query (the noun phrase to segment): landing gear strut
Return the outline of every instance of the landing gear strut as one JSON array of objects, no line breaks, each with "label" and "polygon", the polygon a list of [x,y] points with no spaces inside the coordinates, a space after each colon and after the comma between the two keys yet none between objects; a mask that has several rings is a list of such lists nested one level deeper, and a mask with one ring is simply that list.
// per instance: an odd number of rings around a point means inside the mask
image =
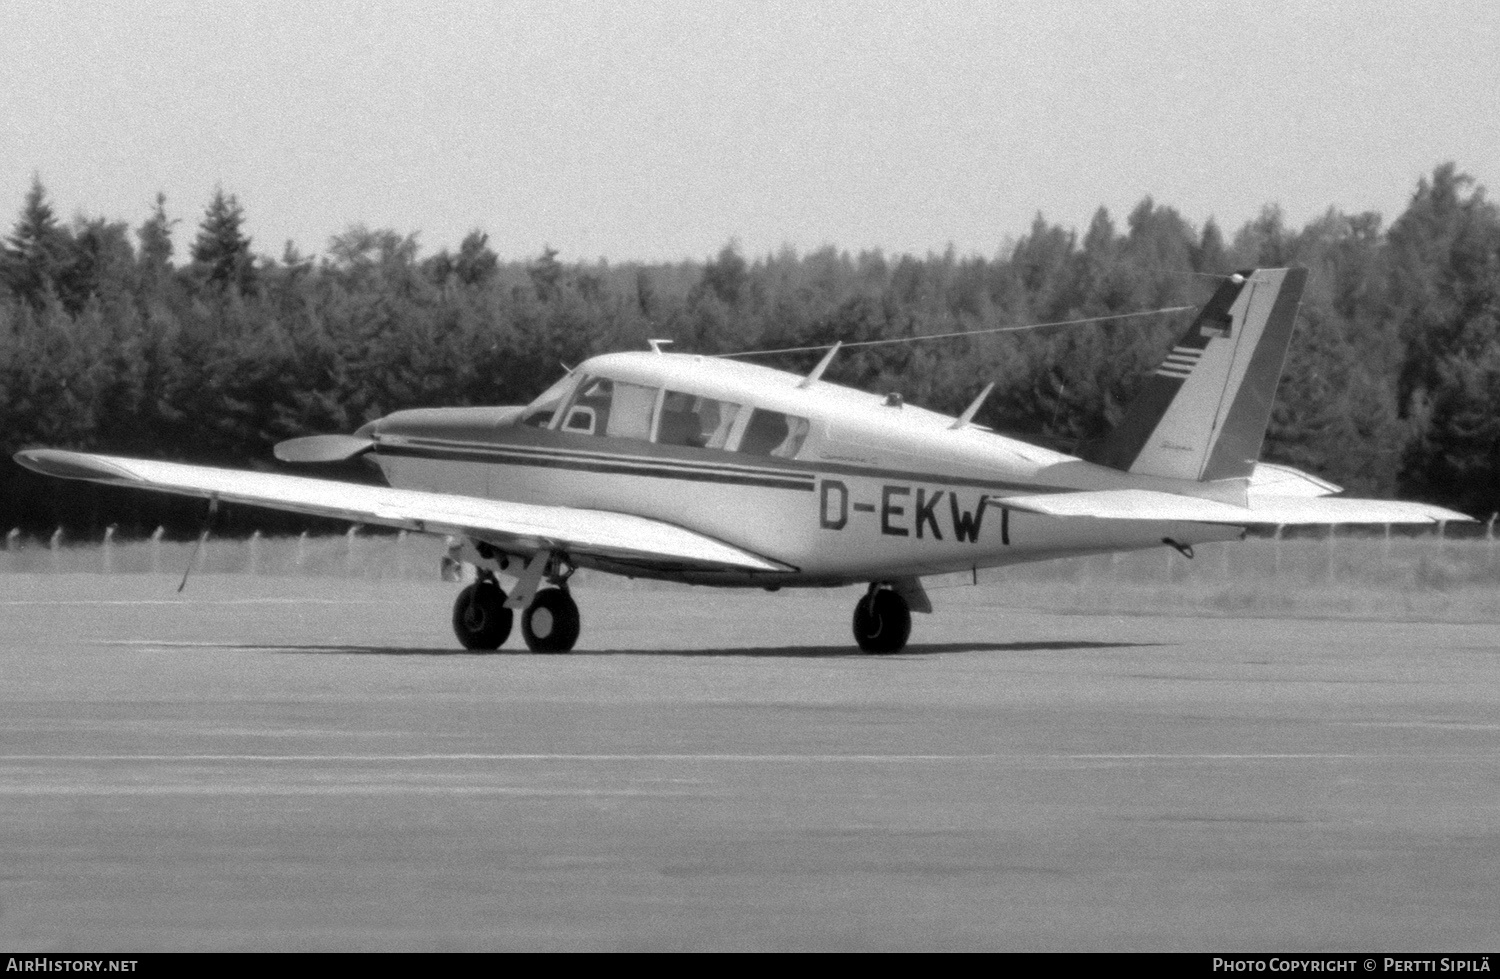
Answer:
[{"label": "landing gear strut", "polygon": [[877,583],[872,583],[868,592],[856,605],[853,618],[853,632],[860,649],[871,654],[890,654],[900,651],[908,640],[911,627],[911,612],[907,601],[898,593]]}]

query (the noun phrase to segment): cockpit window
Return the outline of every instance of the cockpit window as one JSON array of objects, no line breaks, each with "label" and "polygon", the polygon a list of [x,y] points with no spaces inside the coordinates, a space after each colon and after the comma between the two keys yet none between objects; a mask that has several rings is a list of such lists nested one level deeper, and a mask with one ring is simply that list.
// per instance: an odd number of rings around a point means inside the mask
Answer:
[{"label": "cockpit window", "polygon": [[604,378],[586,378],[566,411],[561,426],[564,432],[644,439],[650,436],[652,414],[657,394],[657,389]]},{"label": "cockpit window", "polygon": [[739,404],[668,390],[664,395],[656,441],[661,444],[718,449],[723,448],[740,408]]},{"label": "cockpit window", "polygon": [[809,431],[809,422],[805,419],[776,412],[757,409],[752,413],[738,448],[739,452],[754,455],[764,455],[783,458],[792,458],[798,453]]},{"label": "cockpit window", "polygon": [[521,416],[521,424],[542,428],[549,427],[555,413],[576,379],[576,375],[568,374],[556,382],[540,395],[528,404]]}]

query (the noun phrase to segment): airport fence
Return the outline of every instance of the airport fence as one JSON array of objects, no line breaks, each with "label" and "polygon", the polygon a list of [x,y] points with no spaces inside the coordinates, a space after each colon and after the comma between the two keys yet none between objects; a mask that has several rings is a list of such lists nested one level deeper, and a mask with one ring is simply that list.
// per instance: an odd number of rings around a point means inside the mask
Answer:
[{"label": "airport fence", "polygon": [[[1228,543],[1197,546],[1191,558],[1167,546],[1145,551],[1061,559],[924,578],[936,605],[953,599],[1005,607],[1095,613],[1334,617],[1500,622],[1500,547],[1493,517],[1489,522],[1414,532],[1406,528],[1279,533]],[[337,536],[211,538],[200,547],[194,540],[168,540],[162,531],[145,540],[119,540],[111,530],[100,539],[71,538],[63,527],[42,540],[11,530],[0,549],[0,574],[80,574],[181,576],[191,563],[193,574],[436,580],[447,542],[428,535],[365,531],[357,527]],[[588,588],[671,588],[680,586],[583,573],[574,582]]]},{"label": "airport fence", "polygon": [[327,576],[375,579],[435,577],[447,544],[442,538],[405,533],[366,533],[356,526],[338,536],[267,537],[257,532],[245,538],[210,537],[204,542],[167,539],[162,528],[146,540],[120,540],[110,528],[100,539],[76,539],[61,526],[47,539],[29,538],[18,529],[10,530],[0,557],[0,573],[181,574],[191,566],[191,574],[238,574],[280,576]]}]

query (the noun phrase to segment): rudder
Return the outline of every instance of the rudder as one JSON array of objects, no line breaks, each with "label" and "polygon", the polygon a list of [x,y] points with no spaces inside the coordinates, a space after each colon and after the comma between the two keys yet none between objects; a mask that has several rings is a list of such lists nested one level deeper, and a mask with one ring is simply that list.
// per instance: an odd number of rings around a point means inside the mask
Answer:
[{"label": "rudder", "polygon": [[1221,284],[1188,329],[1145,383],[1111,434],[1086,446],[1081,456],[1086,460],[1137,474],[1202,481],[1249,477],[1260,452],[1307,276],[1306,268],[1252,270],[1236,274]]}]

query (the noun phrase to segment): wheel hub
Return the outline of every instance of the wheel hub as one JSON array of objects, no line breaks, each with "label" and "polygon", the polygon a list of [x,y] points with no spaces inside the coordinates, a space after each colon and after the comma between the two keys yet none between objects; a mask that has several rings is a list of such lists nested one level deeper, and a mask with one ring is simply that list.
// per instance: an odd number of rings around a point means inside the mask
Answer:
[{"label": "wheel hub", "polygon": [[552,612],[545,608],[537,608],[533,613],[530,620],[531,630],[538,638],[545,638],[551,635],[554,623]]}]

